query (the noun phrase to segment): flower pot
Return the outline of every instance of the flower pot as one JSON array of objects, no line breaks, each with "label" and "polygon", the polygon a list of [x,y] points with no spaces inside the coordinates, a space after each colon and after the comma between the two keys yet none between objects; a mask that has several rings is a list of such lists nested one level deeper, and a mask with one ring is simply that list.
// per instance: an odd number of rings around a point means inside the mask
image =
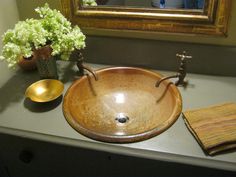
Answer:
[{"label": "flower pot", "polygon": [[35,55],[32,55],[32,56],[28,58],[23,58],[25,57],[21,56],[18,63],[17,63],[18,65],[22,70],[29,71],[35,70],[37,68],[36,63],[36,59]]},{"label": "flower pot", "polygon": [[56,62],[56,58],[51,55],[52,53],[52,49],[51,47],[47,45],[34,51],[34,53],[37,59],[36,62],[37,68],[39,73],[40,79],[58,79],[57,69]]}]

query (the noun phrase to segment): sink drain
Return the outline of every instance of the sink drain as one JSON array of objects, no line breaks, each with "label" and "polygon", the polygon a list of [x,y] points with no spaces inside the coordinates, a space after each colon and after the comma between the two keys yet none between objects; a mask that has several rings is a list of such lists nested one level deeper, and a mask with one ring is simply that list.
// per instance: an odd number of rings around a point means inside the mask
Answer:
[{"label": "sink drain", "polygon": [[120,123],[126,123],[129,119],[129,117],[121,113],[119,114],[118,115],[118,116],[114,119]]}]

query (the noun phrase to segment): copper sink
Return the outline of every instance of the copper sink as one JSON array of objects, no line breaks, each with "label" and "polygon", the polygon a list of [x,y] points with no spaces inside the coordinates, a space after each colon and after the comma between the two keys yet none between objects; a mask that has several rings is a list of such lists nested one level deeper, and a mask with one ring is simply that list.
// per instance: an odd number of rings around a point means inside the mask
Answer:
[{"label": "copper sink", "polygon": [[87,75],[74,82],[67,91],[67,92],[64,98],[63,107],[64,116],[71,126],[80,133],[93,139],[108,142],[122,143],[139,141],[153,137],[161,133],[167,129],[176,121],[180,114],[182,109],[182,99],[177,87],[168,80],[165,80],[158,88],[154,86],[158,80],[164,76],[144,69],[128,67],[115,67],[98,70],[97,72],[99,80],[95,81],[92,75]]}]

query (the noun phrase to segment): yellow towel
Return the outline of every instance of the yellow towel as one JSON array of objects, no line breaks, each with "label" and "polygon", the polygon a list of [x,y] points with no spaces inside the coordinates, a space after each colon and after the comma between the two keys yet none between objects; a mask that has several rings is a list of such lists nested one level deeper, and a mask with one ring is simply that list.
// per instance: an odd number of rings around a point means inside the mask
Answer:
[{"label": "yellow towel", "polygon": [[204,150],[210,155],[214,155],[216,153],[230,149],[236,148],[236,103],[226,103],[222,104],[200,109],[186,111],[183,113],[185,122],[187,126],[191,132],[195,137]]}]

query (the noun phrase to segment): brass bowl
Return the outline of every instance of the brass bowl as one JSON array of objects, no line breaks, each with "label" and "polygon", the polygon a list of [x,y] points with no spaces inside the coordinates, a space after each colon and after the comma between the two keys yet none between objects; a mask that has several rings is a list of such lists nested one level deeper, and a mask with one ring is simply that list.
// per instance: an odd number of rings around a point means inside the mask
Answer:
[{"label": "brass bowl", "polygon": [[33,101],[35,102],[39,102],[43,103],[44,102],[48,102],[54,100],[59,97],[62,93],[64,89],[64,87],[63,83],[57,80],[51,79],[45,79],[36,82],[30,85],[27,89],[25,93],[25,96],[29,98]]}]

